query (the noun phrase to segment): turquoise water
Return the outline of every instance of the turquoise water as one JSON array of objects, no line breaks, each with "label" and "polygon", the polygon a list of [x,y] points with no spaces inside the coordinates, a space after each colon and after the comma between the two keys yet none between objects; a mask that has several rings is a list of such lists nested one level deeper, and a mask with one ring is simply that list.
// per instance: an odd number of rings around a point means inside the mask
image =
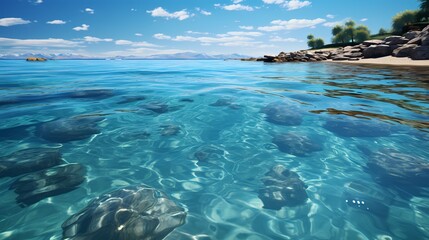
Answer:
[{"label": "turquoise water", "polygon": [[[43,63],[28,63],[24,61],[0,61],[0,156],[6,156],[19,150],[31,148],[58,148],[67,163],[81,163],[86,169],[86,180],[76,190],[46,198],[22,209],[15,201],[16,193],[8,188],[17,177],[0,177],[0,239],[62,239],[61,224],[70,216],[86,206],[95,197],[118,188],[144,183],[163,191],[187,211],[186,223],[173,231],[166,239],[423,239],[429,238],[429,71],[422,69],[405,69],[371,68],[324,63],[273,64],[232,61],[50,61]],[[282,165],[296,173],[305,184],[308,198],[296,206],[283,206],[278,211],[265,206],[259,197],[265,175],[276,165]],[[71,142],[48,139],[39,133],[41,124],[61,119],[77,117],[98,118],[93,124],[99,131]],[[380,159],[387,160],[386,169],[373,170],[371,163]],[[370,210],[349,202],[364,198]],[[94,95],[81,96],[93,90]]]}]

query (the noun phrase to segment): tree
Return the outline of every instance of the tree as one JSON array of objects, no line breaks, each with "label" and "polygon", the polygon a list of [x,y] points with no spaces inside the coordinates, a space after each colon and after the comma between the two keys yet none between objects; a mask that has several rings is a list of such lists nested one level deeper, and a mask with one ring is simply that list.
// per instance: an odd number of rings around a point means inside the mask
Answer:
[{"label": "tree", "polygon": [[416,16],[416,20],[419,21],[429,21],[429,0],[420,0],[421,4],[420,5],[420,9],[417,13]]},{"label": "tree", "polygon": [[314,48],[322,48],[324,46],[324,42],[323,39],[319,38],[316,38],[314,41]]},{"label": "tree", "polygon": [[364,42],[364,41],[369,39],[370,37],[370,35],[368,31],[362,30],[356,30],[356,32],[355,36],[356,42]]},{"label": "tree", "polygon": [[315,40],[314,36],[310,34],[310,35],[307,36],[308,41],[307,44],[310,48],[315,48]]},{"label": "tree", "polygon": [[383,28],[380,28],[379,32],[377,33],[380,35],[384,35],[388,33],[388,31]]},{"label": "tree", "polygon": [[[332,29],[333,39],[333,43],[343,43],[350,42],[354,43],[356,39],[357,42],[362,42],[368,39],[370,34],[369,30],[366,26],[362,25],[355,27],[356,23],[352,20],[348,20],[344,25],[345,26],[337,25]],[[359,37],[356,36],[359,35]]]},{"label": "tree", "polygon": [[336,25],[332,30],[332,35],[334,36],[338,34],[343,31],[343,27],[340,25]]},{"label": "tree", "polygon": [[392,20],[392,24],[393,32],[398,33],[402,33],[403,27],[416,21],[418,11],[417,10],[413,11],[411,10],[407,10],[403,12],[401,12],[399,13],[394,16]]},{"label": "tree", "polygon": [[322,48],[324,46],[324,42],[323,39],[319,38],[315,38],[314,36],[310,34],[310,35],[307,36],[308,41],[307,43],[309,47],[313,49],[318,48]]}]

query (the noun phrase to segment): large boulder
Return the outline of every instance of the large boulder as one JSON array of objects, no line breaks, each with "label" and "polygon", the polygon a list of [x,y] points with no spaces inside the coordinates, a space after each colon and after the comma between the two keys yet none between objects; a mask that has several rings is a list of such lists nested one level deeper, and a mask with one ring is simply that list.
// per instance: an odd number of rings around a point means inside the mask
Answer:
[{"label": "large boulder", "polygon": [[259,191],[258,197],[261,199],[264,205],[263,207],[267,209],[278,210],[285,206],[288,207],[294,207],[305,204],[308,198],[308,196],[305,190],[307,187],[298,174],[288,169],[282,165],[275,166],[268,172],[265,175],[262,179],[264,185]]},{"label": "large boulder", "polygon": [[385,41],[387,45],[391,45],[404,44],[408,42],[409,40],[407,38],[400,36],[390,36],[388,37],[387,37],[383,40]]},{"label": "large boulder", "polygon": [[413,52],[414,48],[415,48],[419,45],[413,44],[407,44],[403,46],[398,48],[393,51],[392,55],[396,57],[410,57],[412,52]]},{"label": "large boulder", "polygon": [[138,186],[130,186],[107,193],[95,199],[86,207],[79,212],[71,216],[62,224],[63,234],[63,239],[88,240],[94,239],[115,240],[145,239],[150,240],[164,239],[171,231],[185,223],[186,213],[184,209],[173,201],[164,193],[151,187],[144,185]]},{"label": "large boulder", "polygon": [[364,46],[368,46],[375,45],[383,44],[386,43],[382,40],[367,40],[362,43]]},{"label": "large boulder", "polygon": [[422,37],[421,41],[421,45],[424,46],[429,46],[429,34],[427,35]]},{"label": "large boulder", "polygon": [[406,33],[402,36],[408,39],[409,40],[416,38],[421,32],[419,31],[410,31]]},{"label": "large boulder", "polygon": [[372,45],[367,48],[363,51],[364,58],[375,58],[387,56],[391,55],[392,51],[393,51],[390,47],[389,45],[381,44],[379,45]]},{"label": "large boulder", "polygon": [[419,46],[415,48],[414,48],[411,54],[411,59],[416,60],[429,60],[429,46]]}]

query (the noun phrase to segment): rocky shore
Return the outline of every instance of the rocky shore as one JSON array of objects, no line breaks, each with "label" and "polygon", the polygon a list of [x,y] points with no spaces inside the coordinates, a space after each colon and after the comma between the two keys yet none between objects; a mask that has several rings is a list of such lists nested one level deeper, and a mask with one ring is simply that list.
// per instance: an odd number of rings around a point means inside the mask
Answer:
[{"label": "rocky shore", "polygon": [[406,33],[402,36],[391,36],[387,37],[383,40],[367,40],[360,44],[353,46],[342,47],[331,50],[315,50],[317,51],[304,50],[293,52],[281,52],[276,56],[266,55],[262,58],[240,59],[244,61],[252,61],[275,62],[279,63],[288,62],[312,62],[329,60],[336,61],[358,61],[361,59],[367,59],[391,56],[398,58],[409,58],[413,60],[429,60],[429,24],[421,31],[411,31]]}]

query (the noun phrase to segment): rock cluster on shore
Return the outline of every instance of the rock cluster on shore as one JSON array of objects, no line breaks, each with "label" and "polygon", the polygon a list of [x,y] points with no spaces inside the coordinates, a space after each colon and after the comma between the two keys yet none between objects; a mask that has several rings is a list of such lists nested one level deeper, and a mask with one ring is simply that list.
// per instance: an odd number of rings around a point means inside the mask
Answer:
[{"label": "rock cluster on shore", "polygon": [[25,60],[28,61],[44,62],[48,60],[46,58],[34,57],[29,57]]},{"label": "rock cluster on shore", "polygon": [[367,40],[360,44],[353,46],[342,47],[332,50],[308,51],[304,50],[286,53],[282,52],[275,56],[266,55],[262,58],[241,59],[247,61],[281,62],[308,62],[321,61],[330,59],[334,61],[342,60],[355,61],[364,58],[376,58],[388,56],[401,57],[408,57],[414,60],[429,60],[429,24],[421,31],[411,31],[406,33],[402,36],[391,36],[387,37],[383,40]]}]

